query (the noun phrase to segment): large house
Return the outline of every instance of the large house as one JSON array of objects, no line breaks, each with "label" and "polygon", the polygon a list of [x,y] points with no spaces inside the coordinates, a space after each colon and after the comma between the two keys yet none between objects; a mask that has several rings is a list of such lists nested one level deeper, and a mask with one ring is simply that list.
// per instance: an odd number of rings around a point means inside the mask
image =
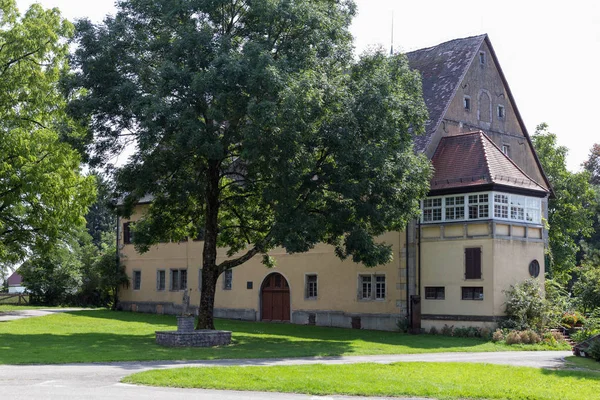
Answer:
[{"label": "large house", "polygon": [[[274,320],[305,324],[389,330],[396,329],[398,320],[409,318],[414,327],[493,325],[504,315],[505,290],[511,285],[532,277],[544,277],[544,251],[546,234],[543,222],[551,189],[542,169],[488,36],[482,35],[454,40],[407,54],[411,66],[421,72],[424,97],[430,115],[425,134],[415,138],[415,149],[429,156],[435,169],[428,197],[422,200],[422,215],[402,232],[389,232],[381,238],[393,246],[394,260],[389,264],[373,268],[337,259],[331,246],[320,245],[305,254],[286,254],[283,250],[270,252],[278,260],[276,269],[266,269],[256,257],[242,266],[225,272],[218,280],[214,316],[250,320]],[[120,293],[122,307],[129,310],[160,313],[175,313],[180,307],[183,289],[191,288],[191,304],[199,304],[202,241],[160,244],[140,256],[130,244],[128,221],[122,221],[121,248],[132,285]],[[143,214],[145,205],[139,204],[132,222]],[[223,248],[219,261],[227,258]]]}]

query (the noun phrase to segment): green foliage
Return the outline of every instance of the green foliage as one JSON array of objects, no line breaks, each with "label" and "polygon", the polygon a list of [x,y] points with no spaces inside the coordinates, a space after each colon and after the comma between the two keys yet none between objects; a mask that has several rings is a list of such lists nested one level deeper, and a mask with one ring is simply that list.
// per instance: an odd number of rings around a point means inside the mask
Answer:
[{"label": "green foliage", "polygon": [[[373,238],[387,231],[401,229],[419,212],[419,201],[427,192],[431,171],[427,158],[413,153],[412,134],[422,133],[427,116],[418,73],[411,71],[404,55],[390,57],[382,50],[366,53],[355,62],[352,52],[352,37],[349,27],[356,8],[351,0],[320,0],[308,2],[252,1],[231,6],[224,2],[174,2],[167,0],[131,0],[118,3],[118,13],[97,26],[83,19],[77,26],[76,71],[69,79],[71,113],[89,126],[95,137],[91,149],[98,163],[122,149],[125,138],[136,144],[138,151],[117,174],[116,190],[124,199],[123,215],[128,216],[139,199],[150,193],[154,199],[143,218],[135,225],[135,248],[143,252],[160,241],[196,237],[204,231],[203,283],[201,303],[212,307],[217,275],[279,245],[289,253],[306,252],[322,241],[335,247],[337,255],[371,267],[391,261],[392,247]],[[227,247],[232,258],[217,264],[216,246]],[[201,310],[203,328],[212,328],[211,310]],[[268,267],[275,265],[271,257],[263,258]]]},{"label": "green foliage", "polygon": [[593,185],[600,185],[600,144],[595,143],[591,149],[590,154],[588,158],[583,164],[584,169],[590,174],[590,183]]},{"label": "green foliage", "polygon": [[589,346],[586,350],[586,353],[590,355],[594,360],[599,361],[600,361],[600,340],[593,340]]},{"label": "green foliage", "polygon": [[503,327],[508,327],[512,324],[511,328],[515,328],[520,330],[524,330],[532,328],[540,330],[545,327],[551,322],[549,318],[551,314],[551,309],[549,304],[543,296],[539,281],[538,279],[529,279],[510,287],[510,289],[504,292],[507,298],[506,303],[506,315],[510,323],[504,323]]},{"label": "green foliage", "polygon": [[579,343],[593,336],[600,334],[600,308],[596,308],[585,320],[585,322],[582,328],[577,330],[569,336],[576,342]]},{"label": "green foliage", "polygon": [[65,40],[72,34],[73,26],[61,18],[57,9],[45,10],[38,4],[33,4],[23,17],[19,14],[13,0],[1,0],[0,8],[0,183],[0,263],[15,263],[23,260],[30,254],[40,254],[50,251],[53,243],[60,241],[61,237],[84,223],[83,216],[94,197],[94,181],[92,177],[82,177],[79,171],[80,156],[67,144],[61,141],[69,130],[75,135],[71,122],[65,113],[65,101],[58,87],[59,74],[67,68],[68,45]]},{"label": "green foliage", "polygon": [[573,286],[573,292],[576,297],[576,303],[584,314],[600,307],[600,267],[593,267],[588,265],[580,268],[577,274],[577,280]]},{"label": "green foliage", "polygon": [[579,250],[578,242],[583,237],[588,237],[592,232],[593,215],[592,210],[595,204],[595,194],[589,183],[589,174],[585,172],[574,173],[567,170],[566,163],[567,147],[557,145],[557,135],[548,132],[548,126],[543,122],[537,127],[532,139],[534,146],[544,170],[553,188],[555,197],[549,199],[548,209],[550,261],[549,273],[552,278],[562,282],[567,282],[576,265],[576,257]]}]

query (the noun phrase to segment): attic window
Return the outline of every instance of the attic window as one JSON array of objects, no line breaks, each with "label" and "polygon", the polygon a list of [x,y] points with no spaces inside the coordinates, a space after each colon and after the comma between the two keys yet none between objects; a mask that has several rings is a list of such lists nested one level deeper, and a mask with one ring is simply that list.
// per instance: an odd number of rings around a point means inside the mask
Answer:
[{"label": "attic window", "polygon": [[501,150],[502,148],[502,152],[507,156],[509,156],[509,145],[503,144]]},{"label": "attic window", "polygon": [[480,52],[479,53],[479,59],[480,65],[485,65],[486,63],[486,53],[482,51]]},{"label": "attic window", "polygon": [[464,108],[466,111],[470,111],[471,109],[471,100],[469,96],[465,96],[463,99],[463,104]]},{"label": "attic window", "polygon": [[504,106],[500,105],[498,105],[497,108],[497,116],[500,120],[501,119],[505,118],[505,110]]}]

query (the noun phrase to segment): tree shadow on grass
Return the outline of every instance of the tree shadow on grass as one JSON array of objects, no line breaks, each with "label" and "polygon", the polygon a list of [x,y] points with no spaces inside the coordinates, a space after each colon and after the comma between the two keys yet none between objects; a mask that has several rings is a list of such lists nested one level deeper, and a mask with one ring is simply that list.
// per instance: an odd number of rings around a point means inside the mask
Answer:
[{"label": "tree shadow on grass", "polygon": [[153,332],[146,335],[129,335],[125,333],[72,333],[63,335],[47,334],[0,334],[0,364],[51,364],[126,361],[175,360],[202,360],[244,358],[268,358],[326,356],[336,356],[348,353],[351,349],[351,343],[340,341],[321,341],[293,340],[276,337],[247,336],[236,339],[232,345],[213,348],[169,348],[156,345]]},{"label": "tree shadow on grass", "polygon": [[[400,353],[404,351],[395,351],[387,346],[403,346],[411,350],[405,352],[448,351],[468,351],[472,348],[486,344],[484,340],[473,338],[464,338],[427,335],[410,335],[397,332],[361,330],[342,328],[312,326],[283,323],[256,322],[220,319],[215,319],[216,329],[232,331],[234,340],[238,345],[256,339],[261,341],[278,338],[290,348],[295,348],[297,343],[306,343],[310,346],[319,350],[316,355],[341,355],[336,350],[336,343],[349,343],[346,354],[353,354],[356,346],[365,348],[374,345],[380,345],[380,349],[372,351],[371,354]],[[156,325],[157,330],[164,330],[165,325],[176,329],[176,318],[172,315],[163,315],[128,312],[116,312],[105,310],[72,312],[74,315],[118,321]],[[277,357],[281,349],[264,348],[265,353],[261,357]],[[325,351],[328,346],[332,348],[332,352]]]}]

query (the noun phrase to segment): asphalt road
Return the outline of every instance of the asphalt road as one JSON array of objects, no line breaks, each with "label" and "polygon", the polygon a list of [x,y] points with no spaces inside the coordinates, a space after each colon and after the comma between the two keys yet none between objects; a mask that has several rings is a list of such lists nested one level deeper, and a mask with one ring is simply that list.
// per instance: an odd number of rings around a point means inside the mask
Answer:
[{"label": "asphalt road", "polygon": [[335,357],[313,358],[228,360],[218,360],[191,362],[126,362],[99,364],[33,365],[0,365],[0,399],[84,399],[88,400],[97,399],[180,399],[184,397],[195,399],[234,400],[249,399],[298,400],[321,399],[360,399],[355,397],[332,396],[322,397],[291,394],[182,389],[143,387],[118,383],[120,379],[129,374],[146,370],[160,368],[174,368],[186,366],[229,366],[234,365],[257,366],[289,365],[322,363],[327,364],[345,364],[363,362],[385,363],[418,361],[441,362],[469,362],[503,364],[544,368],[557,368],[563,365],[564,357],[571,355],[569,351],[539,352],[454,353]]},{"label": "asphalt road", "polygon": [[87,310],[83,308],[57,308],[55,309],[38,309],[24,310],[10,311],[0,312],[0,322],[5,322],[20,319],[27,318],[44,316],[53,314],[58,313],[62,313],[66,312]]}]

